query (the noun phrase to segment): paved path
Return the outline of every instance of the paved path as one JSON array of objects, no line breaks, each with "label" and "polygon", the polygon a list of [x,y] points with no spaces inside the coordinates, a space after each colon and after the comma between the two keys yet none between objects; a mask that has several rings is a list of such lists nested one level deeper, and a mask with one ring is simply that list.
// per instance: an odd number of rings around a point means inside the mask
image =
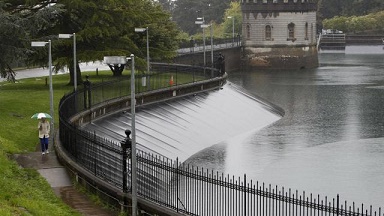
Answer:
[{"label": "paved path", "polygon": [[[85,194],[81,193],[75,189],[67,171],[59,162],[51,143],[50,144],[50,153],[45,155],[41,155],[40,145],[36,146],[36,151],[34,152],[23,154],[16,154],[12,157],[17,161],[19,165],[25,168],[32,168],[37,170],[48,182],[56,195],[62,199],[65,203],[85,216],[111,216],[118,215],[118,212],[114,212],[109,210],[104,209],[91,201]],[[16,79],[20,79],[45,76],[48,76],[48,69],[40,68],[32,69],[17,71]],[[97,67],[101,70],[109,69],[109,67],[98,62],[96,63],[81,64],[80,67],[82,71],[94,71]],[[0,78],[0,82],[4,80]]]},{"label": "paved path", "polygon": [[67,171],[59,162],[54,150],[50,145],[50,154],[41,155],[40,149],[40,145],[38,145],[35,152],[28,153],[24,154],[16,154],[12,157],[17,161],[19,165],[25,168],[32,168],[37,170],[47,181],[51,186],[55,194],[59,197],[68,205],[79,212],[83,215],[88,216],[111,216],[118,215],[118,212],[114,212],[103,208],[101,206],[97,205],[91,201],[89,197],[75,189]]},{"label": "paved path", "polygon": [[[36,77],[49,76],[49,69],[47,68],[34,68],[32,69],[28,69],[15,71],[16,73],[16,80],[20,80],[20,79]],[[101,62],[91,62],[87,63],[80,63],[79,66],[81,70],[81,72],[90,71],[96,71],[96,69],[103,70],[109,70],[109,67]],[[63,69],[65,70],[58,73],[59,74],[63,74],[68,73],[68,69]],[[4,78],[0,78],[0,82],[5,81],[5,79]],[[52,75],[56,75],[55,73]]]}]

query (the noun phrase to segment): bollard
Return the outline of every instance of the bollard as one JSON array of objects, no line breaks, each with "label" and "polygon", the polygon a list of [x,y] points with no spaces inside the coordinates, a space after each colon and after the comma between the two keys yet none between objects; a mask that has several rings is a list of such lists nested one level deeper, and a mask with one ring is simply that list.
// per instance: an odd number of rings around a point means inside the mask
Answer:
[{"label": "bollard", "polygon": [[170,86],[173,86],[174,82],[173,77],[173,75],[171,75],[169,83]]},{"label": "bollard", "polygon": [[126,138],[122,141],[120,142],[121,144],[123,156],[123,161],[122,165],[123,173],[123,188],[124,198],[123,203],[124,201],[124,206],[127,207],[128,205],[128,200],[127,196],[128,190],[128,168],[127,164],[128,156],[128,149],[131,149],[132,142],[130,137],[131,131],[127,129],[126,131],[125,129]]}]

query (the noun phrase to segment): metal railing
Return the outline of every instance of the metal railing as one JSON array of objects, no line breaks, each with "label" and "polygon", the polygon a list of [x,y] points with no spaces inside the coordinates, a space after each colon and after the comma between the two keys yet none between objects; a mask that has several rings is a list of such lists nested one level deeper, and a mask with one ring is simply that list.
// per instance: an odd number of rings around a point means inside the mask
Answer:
[{"label": "metal railing", "polygon": [[[238,36],[234,38],[213,38],[212,42],[213,42],[211,46],[211,39],[207,37],[205,41],[205,48],[206,52],[210,51],[213,47],[213,50],[230,48],[237,47],[241,46],[241,40],[240,36]],[[179,48],[176,52],[180,55],[195,53],[202,52],[204,51],[204,41],[201,39],[198,40],[184,41],[179,44]]]},{"label": "metal railing", "polygon": [[[156,63],[151,63],[151,70],[149,74],[139,74],[135,75],[135,90],[136,94],[147,92],[156,89],[161,89],[187,84],[220,76],[220,71],[216,69],[204,67],[178,64]],[[130,76],[120,77],[118,79],[99,83],[96,84],[90,83],[88,87],[86,84],[83,88],[79,88],[76,93],[74,92],[68,94],[65,98],[65,103],[60,103],[60,117],[67,121],[70,117],[101,103],[130,95],[131,88],[130,83]]]},{"label": "metal railing", "polygon": [[[381,208],[373,211],[372,206],[357,205],[341,201],[339,196],[331,199],[289,189],[274,187],[248,179],[246,175],[239,177],[232,176],[187,164],[161,156],[139,150],[136,152],[137,158],[137,190],[139,197],[144,198],[160,205],[165,206],[177,212],[190,215],[239,215],[246,216],[250,215],[271,216],[328,216],[332,215],[359,216],[382,216]],[[123,151],[121,145],[96,134],[79,129],[68,120],[85,107],[82,103],[84,94],[80,91],[63,97],[60,103],[60,139],[63,147],[75,162],[98,178],[110,185],[123,191],[123,173],[128,169],[128,176],[131,173],[129,169],[131,162],[128,158],[127,168],[123,166]],[[124,96],[129,94],[129,84],[118,84],[125,81],[115,81],[111,83],[91,86],[92,92],[101,91],[99,96],[92,97],[92,105],[97,102]],[[172,66],[159,65],[158,71],[164,71],[161,73],[169,73]],[[192,68],[182,70],[188,73],[194,73]],[[127,188],[131,188],[130,178],[128,178]],[[195,73],[204,73],[204,69],[200,72],[195,67]],[[71,108],[77,100],[77,109]],[[112,86],[117,89],[110,92]],[[173,67],[175,71],[178,67]]]}]

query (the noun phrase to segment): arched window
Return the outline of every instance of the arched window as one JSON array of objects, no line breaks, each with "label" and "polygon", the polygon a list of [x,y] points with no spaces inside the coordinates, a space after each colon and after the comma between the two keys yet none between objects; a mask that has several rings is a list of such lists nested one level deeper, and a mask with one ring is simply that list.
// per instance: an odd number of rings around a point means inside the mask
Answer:
[{"label": "arched window", "polygon": [[305,23],[305,40],[309,40],[308,33],[308,23]]},{"label": "arched window", "polygon": [[250,34],[251,30],[250,24],[247,24],[246,28],[246,32],[247,40],[251,39],[250,38]]},{"label": "arched window", "polygon": [[270,25],[266,25],[265,28],[265,40],[271,40],[272,36],[272,29]]},{"label": "arched window", "polygon": [[294,23],[290,23],[289,25],[288,23],[288,39],[286,40],[290,40],[294,41],[295,39],[295,25]]},{"label": "arched window", "polygon": [[312,22],[311,24],[311,43],[315,42],[314,41],[314,27]]}]

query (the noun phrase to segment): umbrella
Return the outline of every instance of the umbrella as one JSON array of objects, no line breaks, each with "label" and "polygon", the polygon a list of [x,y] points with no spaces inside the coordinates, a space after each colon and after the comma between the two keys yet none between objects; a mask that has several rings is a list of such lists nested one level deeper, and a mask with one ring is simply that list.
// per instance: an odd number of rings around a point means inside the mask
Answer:
[{"label": "umbrella", "polygon": [[31,118],[35,119],[48,118],[52,118],[51,115],[50,115],[46,113],[35,113]]}]

